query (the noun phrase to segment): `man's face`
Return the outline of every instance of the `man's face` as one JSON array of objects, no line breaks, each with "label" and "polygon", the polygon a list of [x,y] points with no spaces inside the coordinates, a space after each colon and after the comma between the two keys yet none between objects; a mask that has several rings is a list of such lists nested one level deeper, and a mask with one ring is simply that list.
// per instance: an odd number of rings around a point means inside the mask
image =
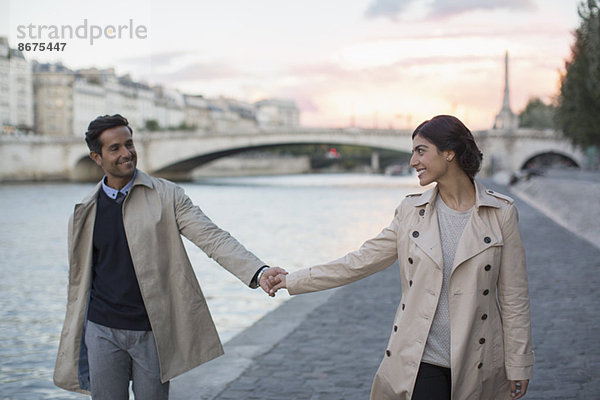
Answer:
[{"label": "man's face", "polygon": [[133,177],[137,162],[137,155],[129,129],[125,126],[120,126],[103,131],[99,137],[102,147],[101,154],[91,151],[90,156],[103,170],[107,177],[107,184],[112,187],[117,186],[122,183],[124,185]]}]

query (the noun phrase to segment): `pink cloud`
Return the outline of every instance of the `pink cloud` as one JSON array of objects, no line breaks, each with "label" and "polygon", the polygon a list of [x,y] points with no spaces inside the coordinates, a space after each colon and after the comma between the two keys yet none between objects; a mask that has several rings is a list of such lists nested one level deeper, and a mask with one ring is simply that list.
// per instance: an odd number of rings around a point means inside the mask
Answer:
[{"label": "pink cloud", "polygon": [[[478,0],[434,0],[428,7],[427,19],[432,19],[443,18],[478,10],[489,11],[499,9],[505,9],[521,11],[523,10],[528,11],[535,10],[536,6],[533,0],[488,0],[484,1]],[[365,12],[366,18],[386,17],[394,21],[398,20],[401,14],[403,14],[411,3],[415,3],[415,0],[373,0]]]}]

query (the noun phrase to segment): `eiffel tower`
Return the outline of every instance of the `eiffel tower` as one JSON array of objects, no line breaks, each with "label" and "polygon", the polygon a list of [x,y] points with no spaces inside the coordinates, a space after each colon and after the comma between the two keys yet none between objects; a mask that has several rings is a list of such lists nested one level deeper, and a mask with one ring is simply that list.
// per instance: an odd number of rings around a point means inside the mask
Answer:
[{"label": "eiffel tower", "polygon": [[493,130],[503,130],[507,131],[516,130],[518,127],[519,120],[517,115],[513,113],[510,107],[509,92],[508,67],[508,50],[505,54],[505,76],[504,95],[502,107],[498,114],[496,115]]}]

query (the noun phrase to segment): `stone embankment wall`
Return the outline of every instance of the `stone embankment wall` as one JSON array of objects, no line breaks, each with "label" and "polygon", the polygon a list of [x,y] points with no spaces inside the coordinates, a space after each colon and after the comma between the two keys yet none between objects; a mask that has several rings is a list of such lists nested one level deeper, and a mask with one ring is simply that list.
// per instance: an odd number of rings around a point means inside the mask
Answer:
[{"label": "stone embankment wall", "polygon": [[562,170],[553,170],[546,172],[543,176],[533,177],[528,180],[523,180],[511,187],[511,191],[516,195],[551,218],[562,226],[600,248],[600,172],[589,172]]},{"label": "stone embankment wall", "polygon": [[192,177],[231,176],[269,175],[305,173],[311,171],[310,159],[308,156],[286,157],[275,157],[255,158],[240,156],[232,156],[216,160],[203,166],[198,168],[192,172]]}]

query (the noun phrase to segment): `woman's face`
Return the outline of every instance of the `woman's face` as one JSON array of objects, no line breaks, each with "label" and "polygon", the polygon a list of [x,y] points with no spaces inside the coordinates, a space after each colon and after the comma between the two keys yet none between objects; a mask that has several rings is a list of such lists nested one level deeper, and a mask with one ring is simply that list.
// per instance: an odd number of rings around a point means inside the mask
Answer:
[{"label": "woman's face", "polygon": [[410,160],[410,166],[416,169],[420,185],[424,186],[434,182],[437,182],[444,177],[447,173],[450,165],[447,158],[451,152],[445,151],[440,152],[436,146],[431,142],[424,138],[420,135],[416,135],[413,141],[413,149],[412,156]]}]

